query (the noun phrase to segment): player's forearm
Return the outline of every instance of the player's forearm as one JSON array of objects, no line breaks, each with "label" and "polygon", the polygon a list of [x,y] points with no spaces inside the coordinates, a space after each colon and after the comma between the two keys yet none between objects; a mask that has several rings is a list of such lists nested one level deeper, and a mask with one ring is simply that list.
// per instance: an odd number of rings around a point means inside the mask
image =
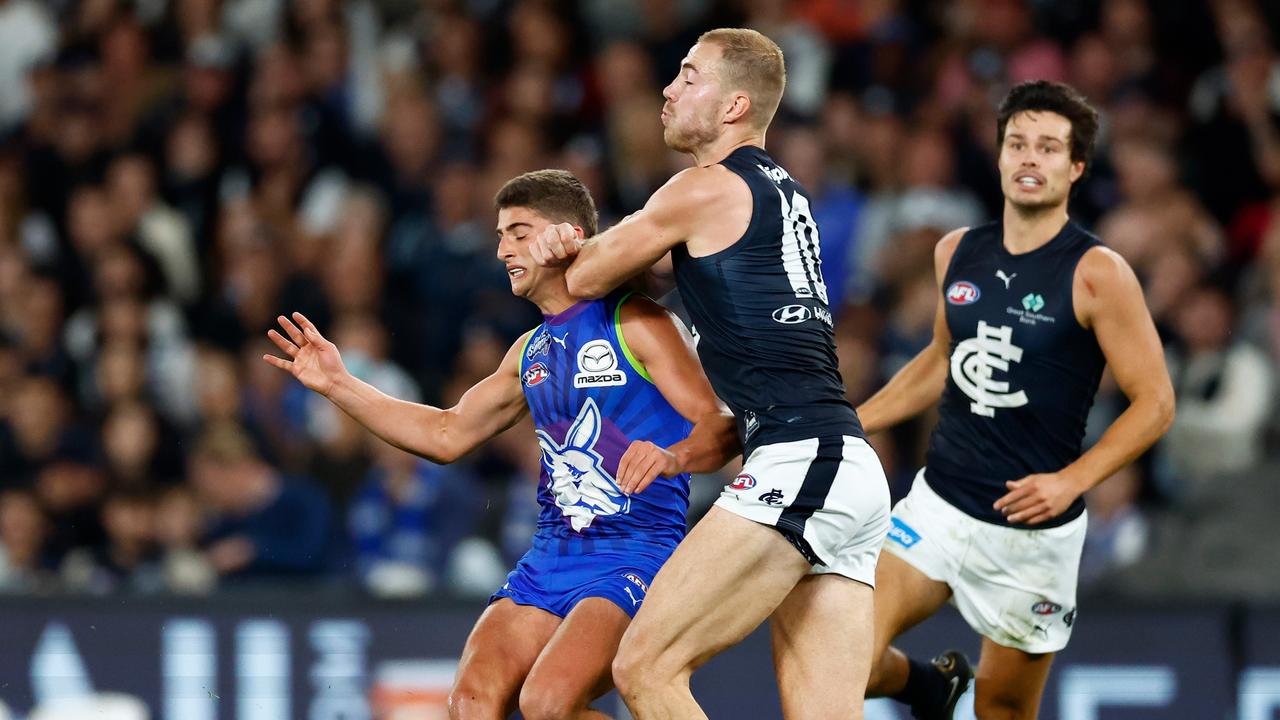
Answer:
[{"label": "player's forearm", "polygon": [[1073,463],[1063,470],[1062,474],[1072,480],[1082,494],[1136,459],[1156,442],[1169,428],[1172,423],[1175,411],[1172,391],[1135,398],[1130,405],[1113,423],[1094,446]]},{"label": "player's forearm", "polygon": [[923,412],[937,402],[941,396],[945,386],[947,370],[945,353],[930,345],[894,375],[885,386],[857,408],[859,419],[866,434],[875,434]]},{"label": "player's forearm", "polygon": [[381,439],[396,447],[438,463],[454,462],[462,453],[450,438],[448,412],[428,405],[408,402],[389,396],[370,385],[348,374],[342,380],[335,382],[327,397],[331,402]]},{"label": "player's forearm", "polygon": [[571,265],[567,268],[565,277],[569,293],[576,298],[582,299],[602,297],[631,277],[647,268],[641,267],[630,267],[608,256],[593,238],[586,241]]},{"label": "player's forearm", "polygon": [[726,412],[714,411],[698,419],[687,438],[667,448],[675,456],[681,472],[696,473],[714,472],[722,467],[730,460],[741,452],[734,417]]}]

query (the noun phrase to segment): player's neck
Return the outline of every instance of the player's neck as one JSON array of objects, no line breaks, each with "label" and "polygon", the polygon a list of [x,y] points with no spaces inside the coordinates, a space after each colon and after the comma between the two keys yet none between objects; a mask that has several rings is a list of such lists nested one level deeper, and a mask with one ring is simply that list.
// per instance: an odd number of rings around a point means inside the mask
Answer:
[{"label": "player's neck", "polygon": [[722,161],[740,147],[753,146],[764,147],[765,136],[763,132],[751,130],[737,133],[726,133],[710,143],[691,152],[697,166],[702,167],[708,167]]},{"label": "player's neck", "polygon": [[580,300],[569,294],[567,289],[562,282],[560,287],[548,288],[540,292],[531,293],[527,298],[536,305],[544,315],[558,315],[576,304]]},{"label": "player's neck", "polygon": [[1003,214],[1003,244],[1008,252],[1015,255],[1030,252],[1044,245],[1058,235],[1069,219],[1066,202],[1057,206],[1030,211],[1022,210],[1006,201]]}]

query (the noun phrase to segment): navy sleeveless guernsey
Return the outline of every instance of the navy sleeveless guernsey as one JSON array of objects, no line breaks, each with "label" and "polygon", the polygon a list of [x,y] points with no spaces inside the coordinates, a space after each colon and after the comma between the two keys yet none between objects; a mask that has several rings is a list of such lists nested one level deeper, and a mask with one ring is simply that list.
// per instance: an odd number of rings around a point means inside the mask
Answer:
[{"label": "navy sleeveless guernsey", "polygon": [[[1074,313],[1072,288],[1075,269],[1082,256],[1102,241],[1071,221],[1053,239],[1035,250],[1014,256],[1004,248],[1002,223],[991,223],[967,231],[958,244],[944,278],[945,316],[951,336],[949,374],[940,407],[940,419],[931,436],[924,478],[936,493],[968,515],[990,523],[1010,525],[992,503],[1008,492],[1005,483],[1031,474],[1057,472],[1080,457],[1086,422],[1106,362],[1093,333],[1079,325]],[[1071,521],[1083,513],[1084,502],[1079,499],[1063,514],[1035,527],[1054,527]]]},{"label": "navy sleeveless guernsey", "polygon": [[746,459],[760,445],[826,436],[864,436],[852,405],[846,400],[835,351],[833,325],[819,258],[819,235],[805,190],[760,147],[745,145],[719,163],[743,179],[750,189],[753,201],[751,222],[744,235],[728,248],[708,256],[692,257],[682,243],[672,250],[676,282],[692,322],[700,360],[716,392],[734,412]]}]

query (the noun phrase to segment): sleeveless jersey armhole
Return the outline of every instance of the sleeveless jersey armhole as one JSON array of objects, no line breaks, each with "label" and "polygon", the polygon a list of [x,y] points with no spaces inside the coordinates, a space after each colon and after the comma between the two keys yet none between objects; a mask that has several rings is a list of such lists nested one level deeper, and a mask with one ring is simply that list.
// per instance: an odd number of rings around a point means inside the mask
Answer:
[{"label": "sleeveless jersey armhole", "polygon": [[631,296],[636,295],[636,291],[629,291],[620,297],[615,306],[613,320],[615,333],[622,351],[628,362],[638,374],[651,384],[655,384],[644,366],[633,353],[626,340],[622,330],[621,315],[622,307]]}]

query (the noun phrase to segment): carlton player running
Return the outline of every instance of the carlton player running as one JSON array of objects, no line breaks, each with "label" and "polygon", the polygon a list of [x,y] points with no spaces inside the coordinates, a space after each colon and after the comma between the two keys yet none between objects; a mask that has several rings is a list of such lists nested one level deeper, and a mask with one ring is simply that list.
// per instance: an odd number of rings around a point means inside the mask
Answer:
[{"label": "carlton player running", "polygon": [[[1058,83],[1034,82],[1016,86],[1001,104],[998,120],[999,169],[1005,201],[1002,222],[950,232],[936,245],[935,266],[940,292],[932,342],[858,410],[867,430],[875,433],[922,411],[941,398],[939,422],[932,434],[926,463],[908,496],[897,506],[876,579],[876,664],[868,691],[908,702],[917,718],[949,718],[972,674],[963,655],[949,651],[928,664],[909,659],[888,643],[951,600],[983,640],[974,707],[979,718],[1035,718],[1054,652],[1065,647],[1076,621],[1076,583],[1087,520],[1081,495],[1139,456],[1165,432],[1173,419],[1174,399],[1159,340],[1136,277],[1125,261],[1067,216],[1071,185],[1085,173],[1097,129],[1097,113],[1072,88]],[[1081,455],[1086,419],[1104,367],[1108,365],[1131,404],[1089,451]]]},{"label": "carlton player running", "polygon": [[514,344],[495,373],[469,390],[453,409],[443,410],[396,400],[349,376],[335,348],[300,314],[293,315],[300,328],[280,316],[287,339],[273,330],[269,335],[293,362],[266,355],[268,362],[287,370],[389,443],[438,462],[452,462],[531,413],[543,461],[537,496],[542,509],[532,547],[493,596],[467,642],[449,702],[451,719],[503,718],[518,708],[527,720],[587,720],[607,717],[587,705],[610,689],[610,666],[623,631],[643,601],[655,574],[684,535],[689,473],[715,471],[739,451],[732,418],[715,396],[694,355],[691,339],[673,316],[642,295],[616,293],[599,300],[579,300],[568,293],[562,270],[537,267],[529,255],[530,240],[552,222],[570,222],[578,234],[593,235],[597,213],[587,189],[567,171],[529,172],[508,182],[498,193],[498,257],[506,264],[513,292],[536,303],[546,321]]},{"label": "carlton player running", "polygon": [[652,196],[643,209],[584,246],[566,224],[549,228],[535,248],[535,258],[552,265],[576,255],[566,277],[575,294],[600,296],[670,254],[676,284],[694,323],[700,357],[715,390],[734,412],[744,448],[745,468],[659,573],[646,602],[625,637],[614,668],[614,680],[637,719],[705,717],[689,691],[689,676],[700,663],[738,641],[770,616],[776,673],[786,718],[859,718],[870,659],[875,565],[889,521],[887,485],[878,459],[867,443],[838,373],[827,296],[818,258],[820,240],[805,191],[764,150],[765,133],[782,95],[785,79],[782,53],[774,42],[752,30],[724,29],[706,32],[688,54],[677,77],[664,89],[664,137],[669,147],[692,155],[697,165],[678,174]]}]

